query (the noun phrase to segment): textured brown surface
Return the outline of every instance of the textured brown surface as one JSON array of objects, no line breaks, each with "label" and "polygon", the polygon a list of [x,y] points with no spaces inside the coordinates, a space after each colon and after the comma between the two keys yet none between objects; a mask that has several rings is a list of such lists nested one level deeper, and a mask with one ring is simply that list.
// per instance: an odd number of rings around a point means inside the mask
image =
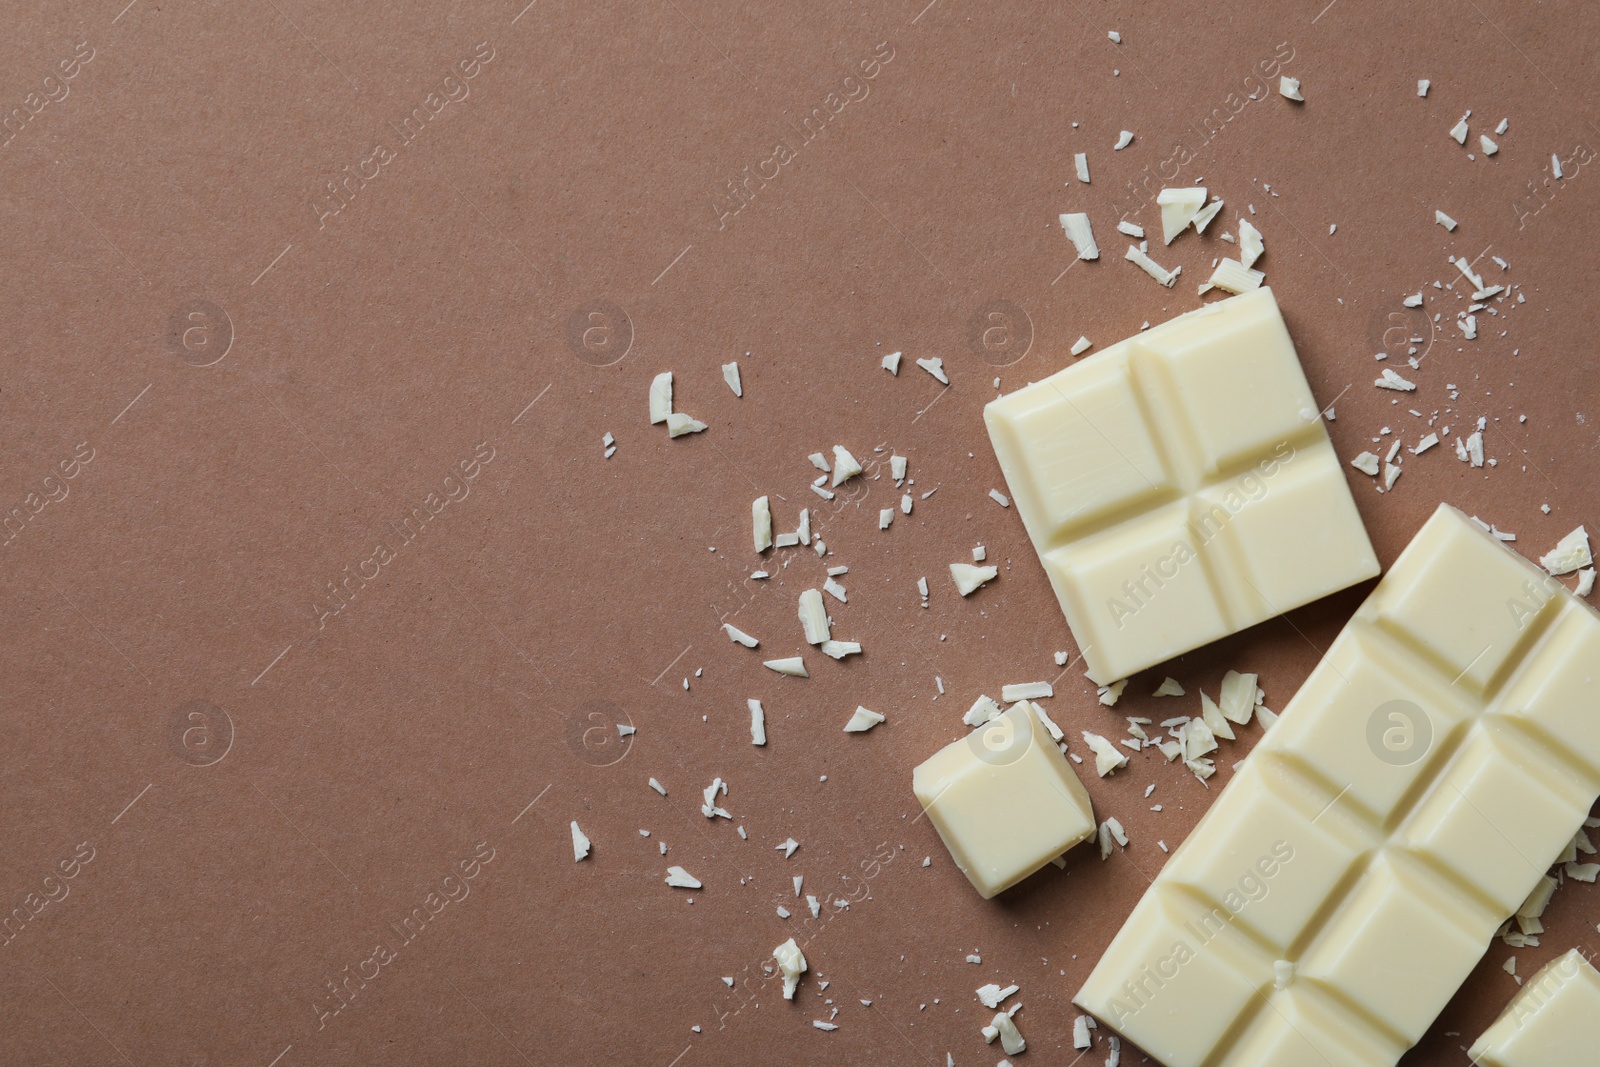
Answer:
[{"label": "textured brown surface", "polygon": [[[1060,366],[1080,333],[1104,344],[1190,307],[1221,241],[1189,235],[1155,257],[1185,272],[1170,292],[1119,259],[1118,213],[1155,227],[1156,211],[1126,185],[1178,155],[1193,158],[1153,184],[1199,182],[1227,200],[1218,228],[1254,202],[1269,275],[1344,457],[1388,424],[1420,437],[1412,406],[1458,428],[1484,414],[1493,469],[1469,470],[1447,446],[1413,459],[1391,496],[1350,472],[1380,559],[1389,562],[1441,498],[1512,531],[1534,556],[1595,512],[1593,175],[1597,13],[1574,4],[1023,5],[1001,11],[959,0],[881,6],[496,3],[331,7],[290,0],[226,4],[11,4],[0,54],[4,113],[38,111],[1,135],[0,510],[19,509],[0,558],[6,741],[0,759],[0,882],[8,909],[60,894],[0,948],[0,1061],[8,1064],[661,1063],[996,1061],[973,988],[1019,981],[1027,1062],[1072,1062],[1070,997],[1162,861],[1215,793],[1150,753],[1089,791],[1134,841],[1107,863],[1085,850],[988,903],[955,870],[910,795],[910,768],[952,737],[977,693],[1058,673],[1049,654],[1074,647],[1017,518],[985,495],[1001,481],[979,419],[996,373],[1008,389]],[[851,595],[832,615],[867,654],[788,680],[757,661],[801,650],[794,596],[823,575],[808,549],[768,584],[750,583],[749,501],[771,492],[780,530],[807,504]],[[1366,589],[1351,590],[1133,680],[1119,713],[1191,711],[1147,698],[1163,673],[1211,690],[1229,666],[1260,671],[1271,706],[1285,703]],[[1436,332],[1399,298],[1452,272],[1450,253],[1526,287],[1527,303],[1458,341],[1459,286],[1429,295],[1444,316],[1408,399],[1373,390],[1374,351],[1410,330]],[[876,511],[898,497],[877,467],[829,506],[809,493],[806,454],[836,444],[901,452],[926,500],[879,534]],[[1453,1064],[1514,990],[1498,944],[1407,1064]],[[1555,897],[1542,947],[1517,952],[1521,973],[1594,938],[1595,888],[1571,884]],[[672,441],[645,420],[645,386],[664,368],[708,433]],[[1121,725],[1074,669],[1048,708],[1068,732]],[[812,964],[794,1005],[759,970],[773,946],[795,934]],[[849,907],[805,926],[776,917],[794,876]],[[1001,578],[962,602],[944,570],[982,541]],[[394,530],[459,468],[476,476],[412,542]],[[1088,210],[1106,255],[1076,266],[1055,215]],[[1258,62],[1289,53],[1307,103],[1292,105],[1251,78]],[[1474,138],[1508,116],[1497,157],[1472,160],[1445,133],[1471,107]],[[362,970],[380,942],[396,953],[341,1012],[325,983]],[[470,95],[400,128],[466,59]],[[404,944],[391,926],[446,888],[458,897]],[[726,185],[775,156],[785,160],[736,213]],[[720,774],[736,824],[701,817],[699,790]],[[1004,301],[1011,342],[974,345],[973,324]],[[839,733],[858,702],[890,716],[865,737]],[[769,745],[748,744],[745,698],[767,702]],[[336,615],[328,583],[378,571]],[[371,177],[348,203],[327,196],[347,166]],[[574,866],[566,824],[576,817],[596,843]],[[662,885],[668,862],[705,880],[694,894]],[[724,617],[764,639],[758,654],[727,642]],[[738,358],[746,397],[733,398],[717,367]],[[1554,151],[1569,175],[1531,200]],[[948,392],[909,361],[943,357]],[[587,727],[616,719],[639,728],[630,742]],[[1072,181],[1074,151],[1089,153],[1093,185]],[[897,379],[877,366],[895,348],[908,359]],[[807,141],[811,109],[839,110]]]}]

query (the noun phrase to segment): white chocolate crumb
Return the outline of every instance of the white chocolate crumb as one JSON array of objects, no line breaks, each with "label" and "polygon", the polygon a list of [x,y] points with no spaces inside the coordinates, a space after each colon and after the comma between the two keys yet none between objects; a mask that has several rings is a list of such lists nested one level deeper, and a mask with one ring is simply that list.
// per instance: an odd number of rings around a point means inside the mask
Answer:
[{"label": "white chocolate crumb", "polygon": [[1261,232],[1242,216],[1239,220],[1239,237],[1240,261],[1242,266],[1249,269],[1264,252],[1264,242]]},{"label": "white chocolate crumb", "polygon": [[851,732],[862,733],[885,721],[885,716],[859,705],[850,719],[844,727],[842,732]]},{"label": "white chocolate crumb", "polygon": [[1162,267],[1136,246],[1130,245],[1125,255],[1125,259],[1134,263],[1160,284],[1168,288],[1172,287],[1181,271],[1181,266],[1169,271]]},{"label": "white chocolate crumb", "polygon": [[1178,730],[1179,740],[1183,748],[1183,758],[1186,764],[1196,762],[1202,757],[1214,751],[1219,747],[1214,734],[1203,717],[1191,720]]},{"label": "white chocolate crumb", "polygon": [[580,862],[589,856],[591,847],[591,841],[580,828],[576,820],[572,820],[570,825],[572,844],[574,856],[574,862]]},{"label": "white chocolate crumb", "polygon": [[730,813],[716,805],[716,800],[719,795],[728,795],[728,786],[721,777],[716,777],[703,792],[703,803],[700,809],[705,818],[712,820],[719,816],[729,819],[733,818]]},{"label": "white chocolate crumb", "polygon": [[1164,244],[1169,245],[1190,224],[1206,203],[1206,187],[1192,187],[1172,188],[1164,188],[1158,193],[1156,201],[1160,208]]},{"label": "white chocolate crumb", "polygon": [[989,983],[975,990],[981,1003],[987,1008],[991,1010],[997,1009],[1004,1000],[1018,991],[1020,987],[1014,984],[1003,988],[996,983]]},{"label": "white chocolate crumb", "polygon": [[794,939],[791,938],[773,950],[773,957],[778,966],[783,978],[783,995],[785,1000],[793,1000],[801,976],[808,968],[804,955]]},{"label": "white chocolate crumb", "polygon": [[1390,368],[1383,368],[1382,376],[1375,380],[1375,384],[1380,388],[1397,391],[1415,391],[1416,384],[1403,378]]},{"label": "white chocolate crumb", "polygon": [[1240,261],[1224,257],[1219,260],[1206,284],[1236,294],[1242,294],[1259,288],[1264,280],[1264,273],[1245,267]]},{"label": "white chocolate crumb", "polygon": [[1099,250],[1092,233],[1092,228],[1088,215],[1084,213],[1064,213],[1059,216],[1060,223],[1066,235],[1076,249],[1079,260],[1095,260],[1099,258]]},{"label": "white chocolate crumb", "polygon": [[1010,1014],[1004,1013],[995,1014],[991,1026],[997,1030],[1003,1049],[1009,1055],[1017,1055],[1026,1049],[1026,1043],[1015,1024]]},{"label": "white chocolate crumb", "polygon": [[941,357],[928,357],[916,359],[917,365],[922,368],[944,385],[949,385],[949,379],[943,369],[943,362]]},{"label": "white chocolate crumb", "polygon": [[672,410],[673,398],[673,376],[671,371],[660,373],[653,378],[648,392],[650,422],[652,425],[664,423]]},{"label": "white chocolate crumb", "polygon": [[1290,101],[1303,102],[1304,98],[1301,92],[1301,85],[1300,80],[1286,76],[1280,76],[1279,94]]},{"label": "white chocolate crumb", "polygon": [[830,639],[830,624],[820,590],[814,588],[803,590],[799,597],[798,616],[801,622],[807,642],[813,645],[818,645]]},{"label": "white chocolate crumb", "polygon": [[996,566],[979,567],[964,563],[951,563],[950,572],[960,594],[964,597],[969,595],[987,582],[994,579],[999,572]]},{"label": "white chocolate crumb", "polygon": [[732,641],[748,648],[756,648],[759,644],[759,640],[729,623],[724,623],[723,627]]},{"label": "white chocolate crumb", "polygon": [[1191,223],[1197,233],[1202,233],[1224,206],[1224,202],[1220,199],[1214,199],[1197,213]]},{"label": "white chocolate crumb", "polygon": [[1052,740],[1058,743],[1064,742],[1064,732],[1046,713],[1039,705],[1030,701],[1029,705],[1037,718],[1051,736]]},{"label": "white chocolate crumb", "polygon": [[850,452],[842,446],[833,445],[834,461],[832,475],[832,486],[837,487],[847,480],[861,473],[863,468]]},{"label": "white chocolate crumb", "polygon": [[963,722],[970,727],[979,727],[1001,714],[1001,709],[998,703],[986,695],[980,695],[963,717]]},{"label": "white chocolate crumb", "polygon": [[752,505],[753,537],[755,551],[761,552],[773,546],[772,522],[769,499],[766,495],[755,499]]},{"label": "white chocolate crumb", "polygon": [[1561,539],[1553,550],[1540,558],[1539,562],[1551,575],[1562,575],[1591,565],[1593,561],[1589,539],[1585,526],[1579,526]]},{"label": "white chocolate crumb", "polygon": [[1235,734],[1228,719],[1221,711],[1218,705],[1205,693],[1201,690],[1202,720],[1213,736],[1229,740],[1235,739]]},{"label": "white chocolate crumb", "polygon": [[1249,724],[1253,712],[1258,712],[1261,698],[1257,675],[1230,670],[1225,674],[1219,694],[1218,705],[1224,716],[1231,722],[1241,725]]},{"label": "white chocolate crumb", "polygon": [[766,743],[765,714],[764,709],[760,701],[756,699],[747,699],[747,705],[750,715],[750,722],[751,744],[763,747]]},{"label": "white chocolate crumb", "polygon": [[1104,737],[1084,730],[1082,736],[1095,755],[1097,775],[1104,777],[1127,764],[1128,757]]},{"label": "white chocolate crumb", "polygon": [[795,677],[808,678],[809,676],[802,657],[790,657],[765,661],[764,665],[778,673]]},{"label": "white chocolate crumb", "polygon": [[702,888],[703,883],[687,872],[682,866],[669,866],[665,880],[670,887],[693,889]]},{"label": "white chocolate crumb", "polygon": [[702,432],[708,428],[707,424],[684,413],[673,412],[666,415],[666,421],[669,438],[675,438],[680,436]]},{"label": "white chocolate crumb", "polygon": [[1350,461],[1351,467],[1376,478],[1380,469],[1380,457],[1370,451],[1363,451]]},{"label": "white chocolate crumb", "polygon": [[725,382],[736,397],[742,398],[742,384],[738,362],[735,361],[722,365],[721,369]]}]

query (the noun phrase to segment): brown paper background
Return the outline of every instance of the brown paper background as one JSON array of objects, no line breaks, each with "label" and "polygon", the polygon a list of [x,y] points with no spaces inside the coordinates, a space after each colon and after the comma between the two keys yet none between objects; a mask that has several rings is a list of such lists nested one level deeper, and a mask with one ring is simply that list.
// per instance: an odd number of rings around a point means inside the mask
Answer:
[{"label": "brown paper background", "polygon": [[[1015,515],[986,497],[1002,481],[980,423],[985,400],[1060,367],[1080,333],[1102,345],[1189,308],[1222,242],[1188,235],[1155,257],[1185,272],[1170,292],[1121,261],[1126,186],[1184,142],[1196,155],[1169,183],[1203,183],[1228,201],[1217,230],[1254,202],[1269,275],[1343,457],[1389,425],[1420,438],[1412,405],[1458,428],[1484,415],[1493,469],[1470,470],[1446,447],[1412,458],[1392,495],[1350,472],[1359,507],[1386,565],[1441,499],[1515,532],[1530,556],[1594,514],[1595,177],[1583,166],[1530,205],[1549,156],[1595,145],[1597,13],[1575,4],[970,4],[501,3],[345,4],[11,3],[0,38],[0,113],[21,107],[82,41],[94,57],[0,148],[0,512],[43,506],[0,551],[0,662],[7,740],[0,752],[0,892],[17,908],[84,842],[94,857],[0,953],[0,1061],[8,1064],[629,1063],[992,1063],[975,986],[1020,982],[1027,1063],[1071,1063],[1072,995],[1159,865],[1216,793],[1151,754],[1088,790],[1134,841],[1107,863],[1084,848],[992,903],[972,893],[914,803],[911,767],[954,736],[970,700],[1007,682],[1058,677],[1051,652],[1076,649]],[[1362,587],[1265,624],[1132,681],[1119,714],[1178,714],[1147,695],[1164,673],[1212,690],[1228,667],[1259,671],[1272,707],[1285,704],[1366,590]],[[795,549],[770,583],[750,585],[749,500],[769,492],[781,530],[807,505],[851,596],[831,614],[867,654],[788,680],[758,662],[802,650],[794,596],[823,577],[814,553]],[[1435,332],[1399,298],[1452,272],[1456,253],[1525,288],[1528,302],[1459,341],[1460,286],[1428,294],[1443,318],[1410,398],[1371,387],[1386,328]],[[346,1008],[319,1027],[316,1003],[482,842],[495,858]],[[319,630],[313,606],[480,446],[494,454],[472,485]],[[809,493],[806,453],[835,445],[908,455],[916,492],[939,491],[879,534],[875,514],[898,496],[876,466],[830,506]],[[1453,1064],[1515,989],[1498,943],[1407,1064]],[[1570,884],[1555,897],[1542,947],[1516,953],[1522,975],[1571,946],[1595,948],[1595,888]],[[1283,43],[1306,104],[1265,94],[1206,136],[1206,117]],[[407,146],[395,128],[482,41],[495,56]],[[664,369],[708,433],[671,441],[644,418],[649,377]],[[1048,708],[1069,733],[1121,726],[1074,669]],[[795,934],[812,964],[794,1005],[759,976],[772,947]],[[383,144],[396,153],[340,212],[319,222],[315,197]],[[796,155],[728,219],[710,204],[782,140]],[[799,123],[881,46],[876,76],[809,142]],[[775,916],[801,873],[808,891],[855,902],[807,927]],[[963,602],[944,572],[980,541],[1002,577]],[[1475,135],[1509,117],[1497,157],[1472,159],[1445,134],[1468,107]],[[1105,255],[1076,264],[1055,216],[1088,210]],[[985,350],[971,324],[1004,301],[1012,342]],[[701,818],[699,790],[720,774],[736,825]],[[748,744],[745,698],[766,701],[770,744]],[[890,717],[865,737],[838,732],[857,703]],[[662,885],[668,862],[704,879],[694,894]],[[572,864],[569,819],[595,840],[590,860]],[[759,654],[729,644],[723,618],[764,639]],[[717,367],[738,358],[746,396],[732,397]],[[909,361],[942,356],[948,392]],[[586,734],[590,712],[639,732]],[[1089,153],[1093,185],[1073,181],[1073,152]],[[907,354],[897,379],[877,366],[891,349]],[[59,480],[79,444],[93,459]]]}]

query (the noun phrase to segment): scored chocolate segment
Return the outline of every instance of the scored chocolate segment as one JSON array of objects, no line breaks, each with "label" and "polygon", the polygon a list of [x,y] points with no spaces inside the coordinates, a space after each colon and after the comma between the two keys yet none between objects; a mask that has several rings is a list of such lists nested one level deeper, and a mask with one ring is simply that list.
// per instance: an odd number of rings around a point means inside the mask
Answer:
[{"label": "scored chocolate segment", "polygon": [[1270,288],[1194,310],[990,403],[984,412],[989,434],[1018,510],[1084,656],[1090,677],[1104,685],[1377,574],[1379,566]]},{"label": "scored chocolate segment", "polygon": [[1576,948],[1545,965],[1523,985],[1494,1024],[1474,1043],[1469,1052],[1472,1063],[1484,1067],[1536,1067],[1593,1062],[1600,1037],[1600,974]]},{"label": "scored chocolate segment", "polygon": [[1420,1038],[1480,959],[1499,925],[1519,907],[1585,821],[1600,783],[1600,614],[1447,505],[1441,505],[1334,642],[1316,669],[1147,892],[1074,1000],[1170,1067],[1265,1067],[1305,1063],[1390,1067]]},{"label": "scored chocolate segment", "polygon": [[913,791],[959,867],[985,899],[992,897],[1036,871],[1077,844],[1095,836],[1096,827],[1090,799],[1070,762],[1058,749],[1034,704],[1022,699],[1005,712],[934,754],[914,770]]}]

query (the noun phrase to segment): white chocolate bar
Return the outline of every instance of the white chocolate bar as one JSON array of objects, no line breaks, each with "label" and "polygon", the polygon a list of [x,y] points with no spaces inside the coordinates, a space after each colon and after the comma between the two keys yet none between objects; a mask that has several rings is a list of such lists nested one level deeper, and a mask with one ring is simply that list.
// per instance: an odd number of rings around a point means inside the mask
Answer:
[{"label": "white chocolate bar", "polygon": [[1054,743],[1032,704],[1024,699],[962,739],[950,744],[914,769],[913,791],[959,867],[987,900],[1097,833],[1090,800],[1073,768]]},{"label": "white chocolate bar", "polygon": [[1442,504],[1340,634],[1309,678],[1141,900],[1074,1000],[1169,1067],[1261,1067],[1325,1063],[1332,1067],[1390,1067],[1420,1038],[1483,954],[1497,927],[1518,908],[1582,825],[1600,788],[1600,614],[1455,510]]},{"label": "white chocolate bar", "polygon": [[990,437],[1021,517],[1077,640],[1092,680],[1107,684],[1378,574],[1379,566],[1270,288],[1194,310],[990,403],[984,411]]},{"label": "white chocolate bar", "polygon": [[1482,1067],[1552,1067],[1593,1063],[1600,1055],[1600,974],[1576,948],[1547,964],[1523,985],[1494,1024],[1468,1050],[1472,1064]]}]

